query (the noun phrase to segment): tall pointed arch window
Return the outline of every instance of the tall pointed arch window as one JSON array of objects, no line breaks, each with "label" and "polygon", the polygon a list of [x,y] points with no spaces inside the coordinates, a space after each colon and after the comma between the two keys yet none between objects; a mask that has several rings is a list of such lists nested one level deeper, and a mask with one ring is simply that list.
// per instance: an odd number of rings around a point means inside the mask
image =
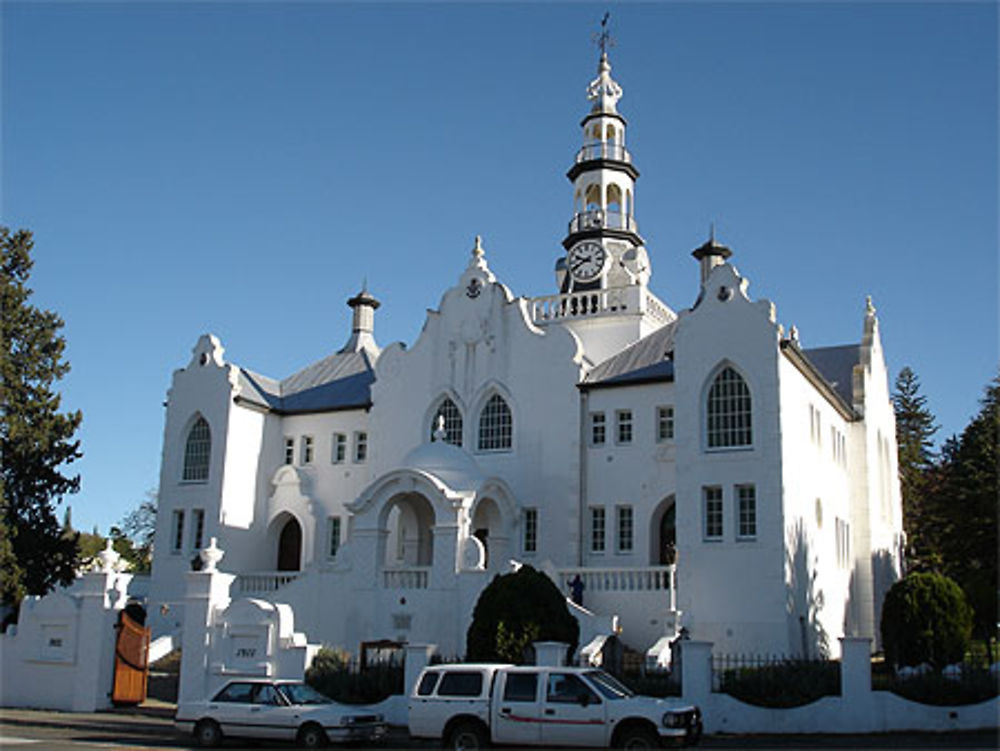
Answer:
[{"label": "tall pointed arch window", "polygon": [[494,394],[487,402],[479,416],[478,451],[499,451],[510,450],[512,445],[512,416],[510,408],[504,399],[498,394]]},{"label": "tall pointed arch window", "polygon": [[431,438],[433,438],[443,417],[444,441],[452,445],[461,447],[463,442],[463,419],[461,411],[451,399],[446,397],[436,411],[430,427]]},{"label": "tall pointed arch window", "polygon": [[187,482],[207,482],[209,473],[211,446],[211,435],[209,425],[203,416],[199,416],[188,432],[185,447],[182,481]]},{"label": "tall pointed arch window", "polygon": [[750,392],[743,377],[732,367],[726,366],[716,376],[708,392],[706,408],[706,444],[709,449],[724,448],[747,447],[752,445],[752,406]]}]

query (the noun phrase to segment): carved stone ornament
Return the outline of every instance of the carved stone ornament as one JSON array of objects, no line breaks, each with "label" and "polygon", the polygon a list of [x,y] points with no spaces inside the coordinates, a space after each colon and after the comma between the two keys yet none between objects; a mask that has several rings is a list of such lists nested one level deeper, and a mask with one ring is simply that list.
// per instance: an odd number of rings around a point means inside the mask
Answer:
[{"label": "carved stone ornament", "polygon": [[224,551],[217,547],[217,538],[213,536],[210,539],[209,546],[203,549],[200,553],[200,558],[203,564],[202,569],[203,572],[215,572],[217,569],[217,564],[221,561],[224,556]]},{"label": "carved stone ornament", "polygon": [[465,292],[468,297],[474,299],[478,297],[481,293],[484,285],[482,280],[474,276],[467,284]]}]

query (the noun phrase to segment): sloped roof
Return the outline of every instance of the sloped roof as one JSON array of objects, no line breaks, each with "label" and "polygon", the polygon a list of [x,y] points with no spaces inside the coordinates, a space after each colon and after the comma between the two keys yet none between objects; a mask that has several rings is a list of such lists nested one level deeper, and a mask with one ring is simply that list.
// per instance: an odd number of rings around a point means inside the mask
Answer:
[{"label": "sloped roof", "polygon": [[596,388],[657,380],[672,381],[674,376],[674,369],[672,355],[676,325],[674,321],[651,333],[615,355],[599,364],[589,372],[581,385],[581,388]]},{"label": "sloped roof", "polygon": [[371,403],[371,386],[375,379],[372,357],[366,350],[338,352],[312,364],[285,379],[278,381],[243,368],[239,371],[240,399],[282,413],[303,413],[368,407]]},{"label": "sloped roof", "polygon": [[838,395],[849,405],[853,404],[853,369],[861,360],[861,348],[859,344],[814,348],[803,350],[804,354]]}]

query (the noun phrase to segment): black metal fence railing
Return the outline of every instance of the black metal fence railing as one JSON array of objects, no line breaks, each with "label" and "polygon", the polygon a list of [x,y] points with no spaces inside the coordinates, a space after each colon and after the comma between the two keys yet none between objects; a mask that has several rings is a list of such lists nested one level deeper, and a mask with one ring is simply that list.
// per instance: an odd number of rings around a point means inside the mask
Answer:
[{"label": "black metal fence railing", "polygon": [[712,655],[712,688],[714,692],[727,694],[746,703],[759,706],[781,708],[799,706],[810,703],[824,696],[837,696],[841,693],[840,662],[831,660],[810,660],[774,655]]},{"label": "black metal fence railing", "polygon": [[986,660],[971,658],[938,671],[928,665],[896,669],[882,661],[872,663],[872,690],[877,691],[888,691],[907,699],[925,704],[951,706],[979,703],[1000,695],[1000,671]]}]

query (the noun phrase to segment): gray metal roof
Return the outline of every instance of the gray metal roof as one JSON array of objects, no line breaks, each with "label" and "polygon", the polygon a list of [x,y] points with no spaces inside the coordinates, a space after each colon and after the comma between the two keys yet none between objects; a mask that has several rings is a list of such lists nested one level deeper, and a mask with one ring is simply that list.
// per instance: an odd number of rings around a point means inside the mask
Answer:
[{"label": "gray metal roof", "polygon": [[801,350],[806,358],[810,361],[838,395],[849,405],[853,405],[853,368],[860,362],[861,354],[861,348],[859,344],[824,347]]},{"label": "gray metal roof", "polygon": [[241,367],[239,372],[240,397],[259,406],[283,413],[303,413],[367,407],[371,405],[371,386],[375,379],[372,358],[366,350],[338,352],[310,365],[285,379],[278,381]]},{"label": "gray metal roof", "polygon": [[674,374],[672,355],[676,325],[675,320],[636,342],[632,345],[594,367],[588,374],[581,385],[586,388],[617,385],[654,380],[673,380]]}]

